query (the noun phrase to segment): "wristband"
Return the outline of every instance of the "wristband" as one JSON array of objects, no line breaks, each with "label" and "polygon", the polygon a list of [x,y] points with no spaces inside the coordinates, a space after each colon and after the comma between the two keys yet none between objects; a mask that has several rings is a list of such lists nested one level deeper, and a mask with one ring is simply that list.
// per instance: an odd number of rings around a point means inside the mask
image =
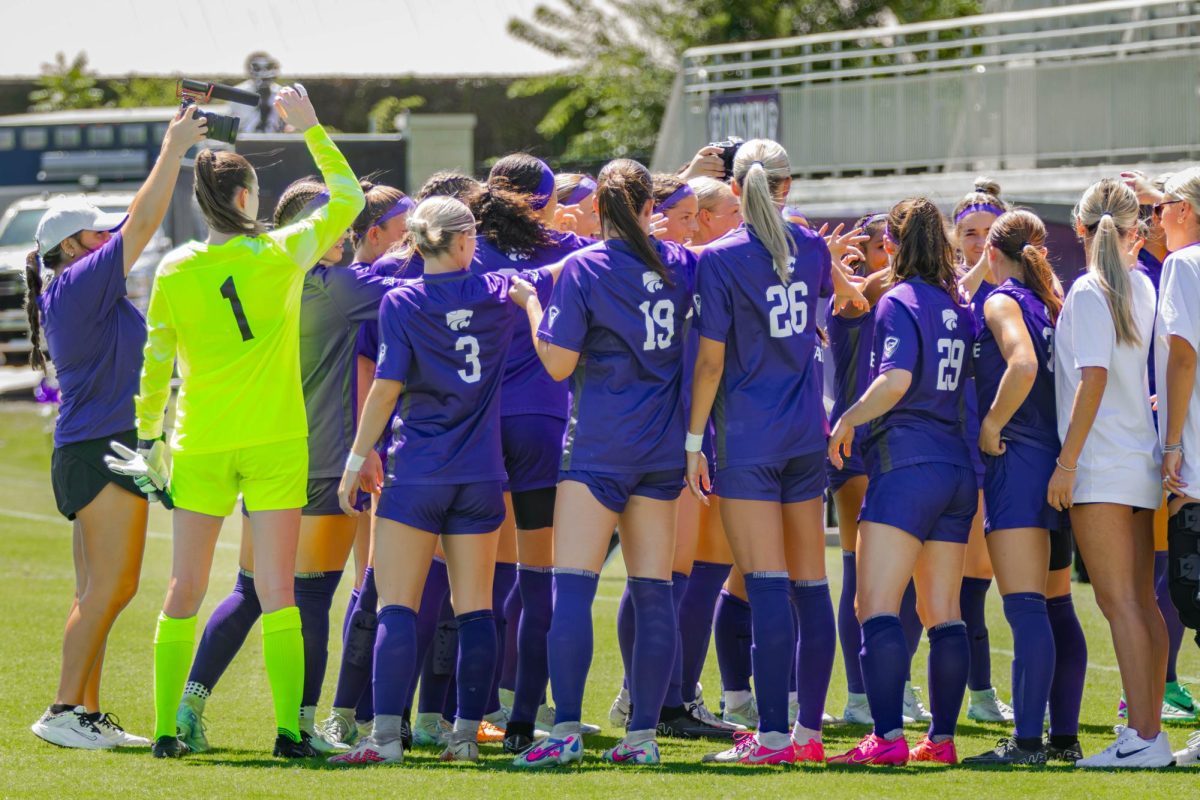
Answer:
[{"label": "wristband", "polygon": [[1165,454],[1169,453],[1180,452],[1180,454],[1183,450],[1183,446],[1181,442],[1176,444],[1164,444],[1161,451]]},{"label": "wristband", "polygon": [[701,452],[703,443],[703,434],[693,434],[689,432],[686,436],[685,441],[685,451],[689,453],[697,453]]},{"label": "wristband", "polygon": [[1079,471],[1077,466],[1070,468],[1062,464],[1061,460],[1056,456],[1056,463],[1057,467],[1067,472],[1072,473]]},{"label": "wristband", "polygon": [[347,457],[345,465],[345,471],[356,473],[360,471],[367,457],[358,455],[353,452],[350,452]]}]

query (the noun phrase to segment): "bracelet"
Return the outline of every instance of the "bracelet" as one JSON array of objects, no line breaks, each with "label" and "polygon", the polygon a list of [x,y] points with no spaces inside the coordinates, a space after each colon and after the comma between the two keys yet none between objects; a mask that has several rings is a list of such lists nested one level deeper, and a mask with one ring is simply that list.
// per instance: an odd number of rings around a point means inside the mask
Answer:
[{"label": "bracelet", "polygon": [[353,452],[350,452],[347,457],[345,465],[345,471],[356,473],[360,471],[367,457],[358,455]]},{"label": "bracelet", "polygon": [[689,453],[697,453],[701,452],[704,438],[702,434],[693,434],[689,432],[686,436],[685,441],[685,451]]},{"label": "bracelet", "polygon": [[1056,456],[1056,463],[1057,467],[1067,472],[1072,473],[1078,471],[1078,466],[1072,467],[1074,468],[1069,468],[1063,464],[1060,459]]},{"label": "bracelet", "polygon": [[1176,444],[1164,444],[1161,451],[1165,454],[1178,452],[1183,453],[1183,446],[1181,442]]}]

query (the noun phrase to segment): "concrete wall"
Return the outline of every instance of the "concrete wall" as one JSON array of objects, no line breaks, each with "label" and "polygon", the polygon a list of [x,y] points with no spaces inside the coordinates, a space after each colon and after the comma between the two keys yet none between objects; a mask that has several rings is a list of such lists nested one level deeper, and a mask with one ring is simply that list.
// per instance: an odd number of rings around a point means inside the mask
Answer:
[{"label": "concrete wall", "polygon": [[476,125],[476,116],[472,114],[409,114],[405,131],[408,143],[408,182],[413,194],[434,173],[444,170],[455,170],[470,175],[474,173],[474,129]]}]

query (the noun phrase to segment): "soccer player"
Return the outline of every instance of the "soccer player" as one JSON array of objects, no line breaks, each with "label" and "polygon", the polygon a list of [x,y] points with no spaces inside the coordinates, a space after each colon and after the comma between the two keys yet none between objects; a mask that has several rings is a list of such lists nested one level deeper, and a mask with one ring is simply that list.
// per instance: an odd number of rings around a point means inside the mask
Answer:
[{"label": "soccer player", "polygon": [[[387,289],[382,279],[359,271],[337,267],[343,256],[343,235],[304,277],[300,316],[300,368],[308,425],[308,501],[302,511],[294,591],[301,618],[305,649],[304,688],[301,699],[300,736],[319,753],[339,749],[315,732],[315,714],[328,656],[330,605],[355,538],[356,521],[343,514],[336,501],[336,481],[329,473],[340,470],[353,437],[357,418],[353,392],[356,364],[353,350],[359,326],[376,319],[380,302]],[[178,736],[193,752],[209,750],[203,714],[207,699],[262,612],[254,585],[253,522],[244,515],[239,574],[232,593],[216,608],[202,635],[177,715]],[[273,216],[276,230],[301,221],[329,202],[329,191],[321,182],[307,177],[291,184],[281,197]],[[362,214],[384,215],[396,202],[379,202],[379,188],[366,184],[367,204]],[[357,503],[361,509],[369,497],[364,494]]]},{"label": "soccer player", "polygon": [[[857,563],[858,613],[862,626],[861,666],[875,728],[854,749],[830,762],[854,764],[905,764],[909,759],[955,763],[954,733],[967,678],[969,648],[958,602],[964,553],[977,503],[975,481],[960,419],[973,327],[969,310],[959,305],[957,272],[941,214],[930,200],[919,198],[901,201],[889,212],[886,234],[892,260],[891,287],[876,305],[873,358],[875,378],[863,396],[840,417],[830,437],[828,451],[835,469],[852,453],[856,427],[871,423],[863,452],[869,480],[860,518]],[[898,612],[905,589],[914,573],[930,644],[929,663],[932,721],[928,734],[910,754],[902,729],[903,694],[909,651]]]},{"label": "soccer player", "polygon": [[1154,320],[1155,295],[1149,279],[1134,269],[1138,246],[1138,201],[1132,190],[1115,180],[1105,178],[1087,189],[1075,209],[1075,224],[1087,251],[1087,273],[1077,279],[1068,293],[1057,327],[1054,350],[1058,431],[1061,445],[1046,497],[1053,508],[1069,509],[1076,540],[1086,562],[1098,605],[1110,625],[1128,705],[1128,724],[1105,751],[1075,763],[1081,767],[1161,767],[1173,764],[1173,755],[1160,721],[1167,653],[1166,627],[1154,594],[1152,512],[1162,501],[1158,443],[1147,391],[1146,367]]},{"label": "soccer player", "polygon": [[293,586],[302,507],[307,504],[308,432],[300,370],[300,308],[305,273],[344,233],[363,206],[363,193],[344,158],[321,127],[306,95],[300,87],[281,90],[277,109],[303,136],[330,192],[329,202],[300,222],[266,234],[258,220],[258,183],[252,165],[235,153],[201,150],[195,161],[195,195],[211,231],[206,242],[192,242],[159,267],[147,315],[149,330],[137,407],[139,454],[127,468],[144,461],[151,489],[165,490],[164,412],[176,357],[182,379],[173,438],[170,490],[174,503],[174,554],[170,587],[157,626],[154,649],[155,757],[175,757],[189,750],[176,736],[176,715],[192,658],[197,613],[204,596],[221,525],[241,493],[253,526],[255,590],[262,610],[263,652],[273,696],[278,734],[273,752],[281,757],[311,757],[314,749],[300,736],[299,715],[304,679],[304,646]]},{"label": "soccer player", "polygon": [[574,173],[560,173],[555,176],[555,188],[557,199],[557,206],[550,226],[556,230],[574,233],[585,238],[597,238],[600,232],[599,218],[595,202],[596,181],[589,175]]},{"label": "soccer player", "polygon": [[100,710],[100,682],[108,634],[117,617],[136,593],[145,543],[147,500],[130,476],[114,475],[102,461],[112,439],[130,448],[136,447],[134,398],[146,331],[143,317],[126,297],[125,278],[164,219],[185,153],[203,138],[207,124],[188,109],[169,124],[158,159],[126,215],[104,213],[88,202],[57,201],[43,215],[34,234],[37,246],[26,258],[26,308],[30,325],[32,366],[46,371],[42,339],[56,370],[62,401],[55,427],[51,479],[59,512],[72,521],[76,592],[64,631],[60,677],[53,703],[30,728],[36,736],[59,746],[89,749],[149,744],[148,740],[125,732],[114,717]]},{"label": "soccer player", "polygon": [[990,227],[984,254],[997,285],[986,297],[973,359],[979,410],[983,413],[979,443],[985,462],[986,539],[1014,639],[1013,678],[1015,735],[1001,740],[994,750],[966,760],[973,764],[1044,764],[1047,758],[1042,739],[1043,723],[1055,670],[1055,644],[1045,594],[1052,549],[1050,531],[1058,529],[1058,512],[1046,503],[1045,494],[1058,448],[1052,350],[1054,325],[1062,306],[1061,288],[1046,258],[1044,225],[1029,211],[1019,210],[1002,214]]}]

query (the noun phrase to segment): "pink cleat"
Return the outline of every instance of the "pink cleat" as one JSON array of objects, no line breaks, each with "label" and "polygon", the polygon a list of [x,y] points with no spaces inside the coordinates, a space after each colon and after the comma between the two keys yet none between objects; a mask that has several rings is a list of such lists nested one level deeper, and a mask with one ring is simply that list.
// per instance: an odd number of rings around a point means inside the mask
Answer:
[{"label": "pink cleat", "polygon": [[827,759],[829,764],[900,766],[907,764],[910,755],[907,743],[903,735],[894,740],[888,740],[873,733],[866,736],[851,750],[844,754]]},{"label": "pink cleat", "polygon": [[793,740],[794,756],[794,763],[824,763],[826,759],[825,753],[822,742],[816,739],[811,739],[802,745]]},{"label": "pink cleat", "polygon": [[909,752],[909,757],[912,761],[942,763],[953,765],[959,763],[953,739],[948,739],[939,743],[926,736]]},{"label": "pink cleat", "polygon": [[703,756],[702,761],[706,763],[765,765],[792,764],[796,759],[795,748],[789,738],[787,746],[778,749],[766,747],[759,742],[757,735],[751,732],[734,734],[734,746],[728,750]]}]

